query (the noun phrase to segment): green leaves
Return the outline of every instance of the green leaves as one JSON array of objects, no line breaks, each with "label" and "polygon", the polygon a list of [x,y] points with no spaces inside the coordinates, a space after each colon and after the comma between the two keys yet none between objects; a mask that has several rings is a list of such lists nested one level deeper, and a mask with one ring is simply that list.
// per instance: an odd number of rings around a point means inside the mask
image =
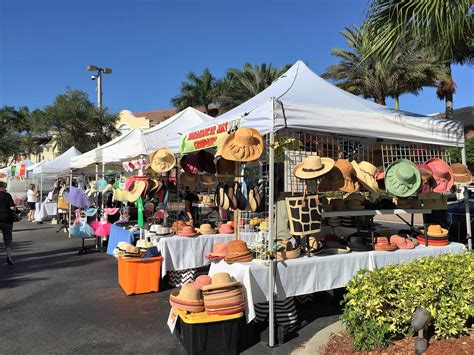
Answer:
[{"label": "green leaves", "polygon": [[373,351],[377,346],[386,347],[395,340],[403,338],[411,332],[411,318],[417,306],[422,306],[430,311],[432,315],[431,325],[434,329],[435,337],[444,338],[466,334],[469,330],[467,326],[469,321],[474,315],[474,275],[472,271],[474,267],[474,252],[467,251],[461,255],[446,254],[436,258],[430,257],[418,259],[409,264],[401,265],[390,265],[375,271],[363,271],[358,273],[349,283],[346,287],[348,292],[344,297],[344,311],[342,317],[348,331],[354,337],[354,345],[360,350]]}]

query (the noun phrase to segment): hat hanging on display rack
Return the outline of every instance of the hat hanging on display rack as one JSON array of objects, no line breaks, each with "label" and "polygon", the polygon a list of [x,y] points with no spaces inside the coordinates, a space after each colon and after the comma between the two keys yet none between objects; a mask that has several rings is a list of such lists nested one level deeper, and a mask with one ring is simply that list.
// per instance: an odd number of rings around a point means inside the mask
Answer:
[{"label": "hat hanging on display rack", "polygon": [[386,189],[394,195],[401,197],[407,197],[416,193],[419,189],[422,183],[420,171],[414,163],[406,159],[400,159],[391,163],[385,172],[385,178],[384,180]]},{"label": "hat hanging on display rack", "polygon": [[449,165],[444,161],[438,158],[431,158],[426,163],[433,172],[433,177],[436,182],[436,186],[433,188],[433,192],[440,193],[446,192],[450,191],[454,183],[454,176],[452,171]]},{"label": "hat hanging on display rack", "polygon": [[180,165],[183,170],[188,173],[193,174],[197,174],[202,170],[200,164],[197,154],[187,154],[182,157],[180,161]]},{"label": "hat hanging on display rack", "polygon": [[201,184],[207,187],[211,187],[217,184],[217,179],[215,175],[210,173],[206,173],[200,176],[200,180]]},{"label": "hat hanging on display rack", "polygon": [[295,165],[293,169],[293,173],[297,178],[306,180],[309,179],[313,179],[321,176],[329,172],[333,168],[335,163],[333,159],[329,158],[322,158],[318,156],[308,156],[302,162]]},{"label": "hat hanging on display rack", "polygon": [[466,166],[460,163],[453,163],[455,164],[451,164],[451,169],[453,173],[454,178],[454,182],[457,184],[470,184],[472,181],[472,175],[471,173]]},{"label": "hat hanging on display rack", "polygon": [[431,193],[436,185],[436,183],[433,177],[433,173],[430,167],[426,164],[418,164],[416,165],[420,172],[421,178],[421,186],[419,190],[419,194],[424,195]]},{"label": "hat hanging on display rack", "polygon": [[202,150],[197,153],[199,164],[200,168],[201,166],[201,171],[212,174],[216,174],[216,167],[214,161],[214,155],[205,150]]},{"label": "hat hanging on display rack", "polygon": [[333,168],[323,177],[319,186],[321,190],[339,191],[351,193],[359,190],[359,184],[356,177],[356,173],[351,163],[346,159],[338,159],[335,163]]},{"label": "hat hanging on display rack", "polygon": [[229,175],[233,176],[237,173],[235,172],[236,168],[236,163],[233,161],[222,158],[220,158],[217,162],[216,166],[217,174],[220,175]]},{"label": "hat hanging on display rack", "polygon": [[221,156],[227,160],[243,162],[248,162],[258,160],[263,152],[264,143],[261,135],[257,129],[242,127],[235,132],[229,135],[221,145],[220,150]]},{"label": "hat hanging on display rack", "polygon": [[179,184],[183,186],[185,186],[194,187],[199,181],[199,177],[198,175],[194,175],[188,172],[183,172],[179,177]]},{"label": "hat hanging on display rack", "polygon": [[203,224],[198,228],[195,229],[201,234],[204,235],[208,235],[215,234],[217,233],[217,229],[212,227],[211,224]]},{"label": "hat hanging on display rack", "polygon": [[160,174],[165,173],[171,170],[176,164],[176,159],[172,151],[167,148],[160,148],[150,156],[150,165],[151,169]]},{"label": "hat hanging on display rack", "polygon": [[198,235],[199,233],[191,226],[185,225],[187,226],[183,226],[180,230],[178,230],[176,234],[177,236],[188,237],[193,237]]},{"label": "hat hanging on display rack", "polygon": [[127,195],[128,202],[132,203],[136,202],[143,192],[145,191],[146,187],[146,182],[142,180],[134,180],[133,184],[128,192],[128,197]]},{"label": "hat hanging on display rack", "polygon": [[355,170],[358,181],[369,191],[374,195],[378,195],[379,187],[378,189],[378,184],[375,178],[375,174],[377,169],[374,165],[366,161],[362,161],[358,164],[354,159],[351,163]]},{"label": "hat hanging on display rack", "polygon": [[223,143],[226,141],[227,137],[229,137],[230,133],[226,132],[225,133],[219,134],[219,135],[215,143],[216,148],[217,147],[214,157],[217,158],[221,157]]}]

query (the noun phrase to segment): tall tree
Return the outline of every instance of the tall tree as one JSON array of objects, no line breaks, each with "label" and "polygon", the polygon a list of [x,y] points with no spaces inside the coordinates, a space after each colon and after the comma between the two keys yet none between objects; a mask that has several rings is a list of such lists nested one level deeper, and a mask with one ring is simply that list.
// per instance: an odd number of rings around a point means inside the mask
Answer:
[{"label": "tall tree", "polygon": [[341,59],[339,63],[329,66],[322,76],[327,79],[333,79],[337,86],[351,93],[368,98],[373,98],[377,104],[385,105],[387,96],[395,99],[397,110],[399,106],[399,97],[405,93],[412,93],[416,95],[425,86],[434,86],[438,81],[446,78],[445,68],[438,62],[438,58],[433,52],[420,48],[419,42],[407,40],[399,45],[392,54],[389,61],[385,61],[374,54],[367,56],[372,50],[370,33],[366,26],[362,27],[347,28],[341,33],[346,39],[349,50],[337,48],[332,50],[332,54]]},{"label": "tall tree", "polygon": [[[397,47],[407,36],[421,40],[425,46],[434,48],[450,71],[450,63],[457,63],[474,62],[474,19],[471,0],[373,0],[368,9],[368,20],[372,29],[372,39],[373,47],[370,55],[376,55],[388,61],[391,55]],[[443,96],[446,101],[446,117],[452,118],[453,112],[453,97],[455,86],[451,77],[444,82],[441,90],[445,92]]]},{"label": "tall tree", "polygon": [[118,115],[109,113],[105,107],[100,112],[89,99],[86,93],[82,91],[68,89],[65,93],[57,96],[52,105],[46,107],[43,114],[45,119],[49,121],[51,129],[54,133],[57,147],[61,153],[74,146],[81,151],[85,152],[94,148],[99,144],[104,144],[112,139],[118,132],[115,127]]},{"label": "tall tree", "polygon": [[236,68],[228,69],[226,77],[219,88],[219,101],[221,105],[220,109],[225,112],[237,106],[258,94],[270,85],[284,73],[288,70],[291,65],[286,65],[280,68],[275,67],[270,63],[268,66],[266,63],[253,65],[246,63],[241,70]]},{"label": "tall tree", "polygon": [[173,106],[180,110],[182,110],[188,107],[194,107],[203,106],[206,114],[209,114],[209,105],[216,102],[218,81],[210,72],[210,71],[207,67],[201,76],[200,76],[194,72],[188,72],[186,76],[187,80],[181,83],[180,94],[171,100]]}]

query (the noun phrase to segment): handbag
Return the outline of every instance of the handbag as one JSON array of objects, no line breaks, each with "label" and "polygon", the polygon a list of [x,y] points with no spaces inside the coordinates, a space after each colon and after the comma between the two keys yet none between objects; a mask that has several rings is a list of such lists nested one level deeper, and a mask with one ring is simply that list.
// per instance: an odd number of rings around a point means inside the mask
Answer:
[{"label": "handbag", "polygon": [[68,210],[69,208],[69,204],[65,198],[64,196],[59,196],[58,199],[57,208],[63,210]]},{"label": "handbag", "polygon": [[12,218],[14,223],[19,222],[23,219],[22,218],[21,212],[15,211],[17,212],[12,212]]},{"label": "handbag", "polygon": [[287,210],[290,229],[290,233],[293,235],[302,236],[314,234],[320,232],[321,228],[321,214],[319,208],[319,197],[315,194],[306,194],[306,192],[299,196],[294,196],[286,197],[285,199]]}]

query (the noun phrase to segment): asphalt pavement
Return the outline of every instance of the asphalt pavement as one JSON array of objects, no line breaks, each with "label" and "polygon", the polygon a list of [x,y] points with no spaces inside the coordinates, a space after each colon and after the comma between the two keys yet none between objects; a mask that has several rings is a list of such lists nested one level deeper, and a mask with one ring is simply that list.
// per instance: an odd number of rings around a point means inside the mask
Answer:
[{"label": "asphalt pavement", "polygon": [[[6,265],[3,242],[0,243],[0,354],[13,353],[29,354],[58,353],[138,353],[183,354],[184,350],[177,338],[169,331],[166,322],[170,308],[168,301],[169,291],[142,295],[126,296],[117,282],[117,265],[115,259],[101,252],[77,255],[82,243],[62,232],[56,233],[58,226],[49,224],[37,225],[23,221],[14,225],[14,240],[15,266]],[[313,303],[305,306],[300,315],[301,324],[290,336],[286,343],[271,349],[267,347],[268,335],[266,331],[243,353],[250,354],[288,354],[310,339],[315,333],[338,320],[340,312],[340,295],[334,297],[329,293],[323,292],[317,294]]]}]

